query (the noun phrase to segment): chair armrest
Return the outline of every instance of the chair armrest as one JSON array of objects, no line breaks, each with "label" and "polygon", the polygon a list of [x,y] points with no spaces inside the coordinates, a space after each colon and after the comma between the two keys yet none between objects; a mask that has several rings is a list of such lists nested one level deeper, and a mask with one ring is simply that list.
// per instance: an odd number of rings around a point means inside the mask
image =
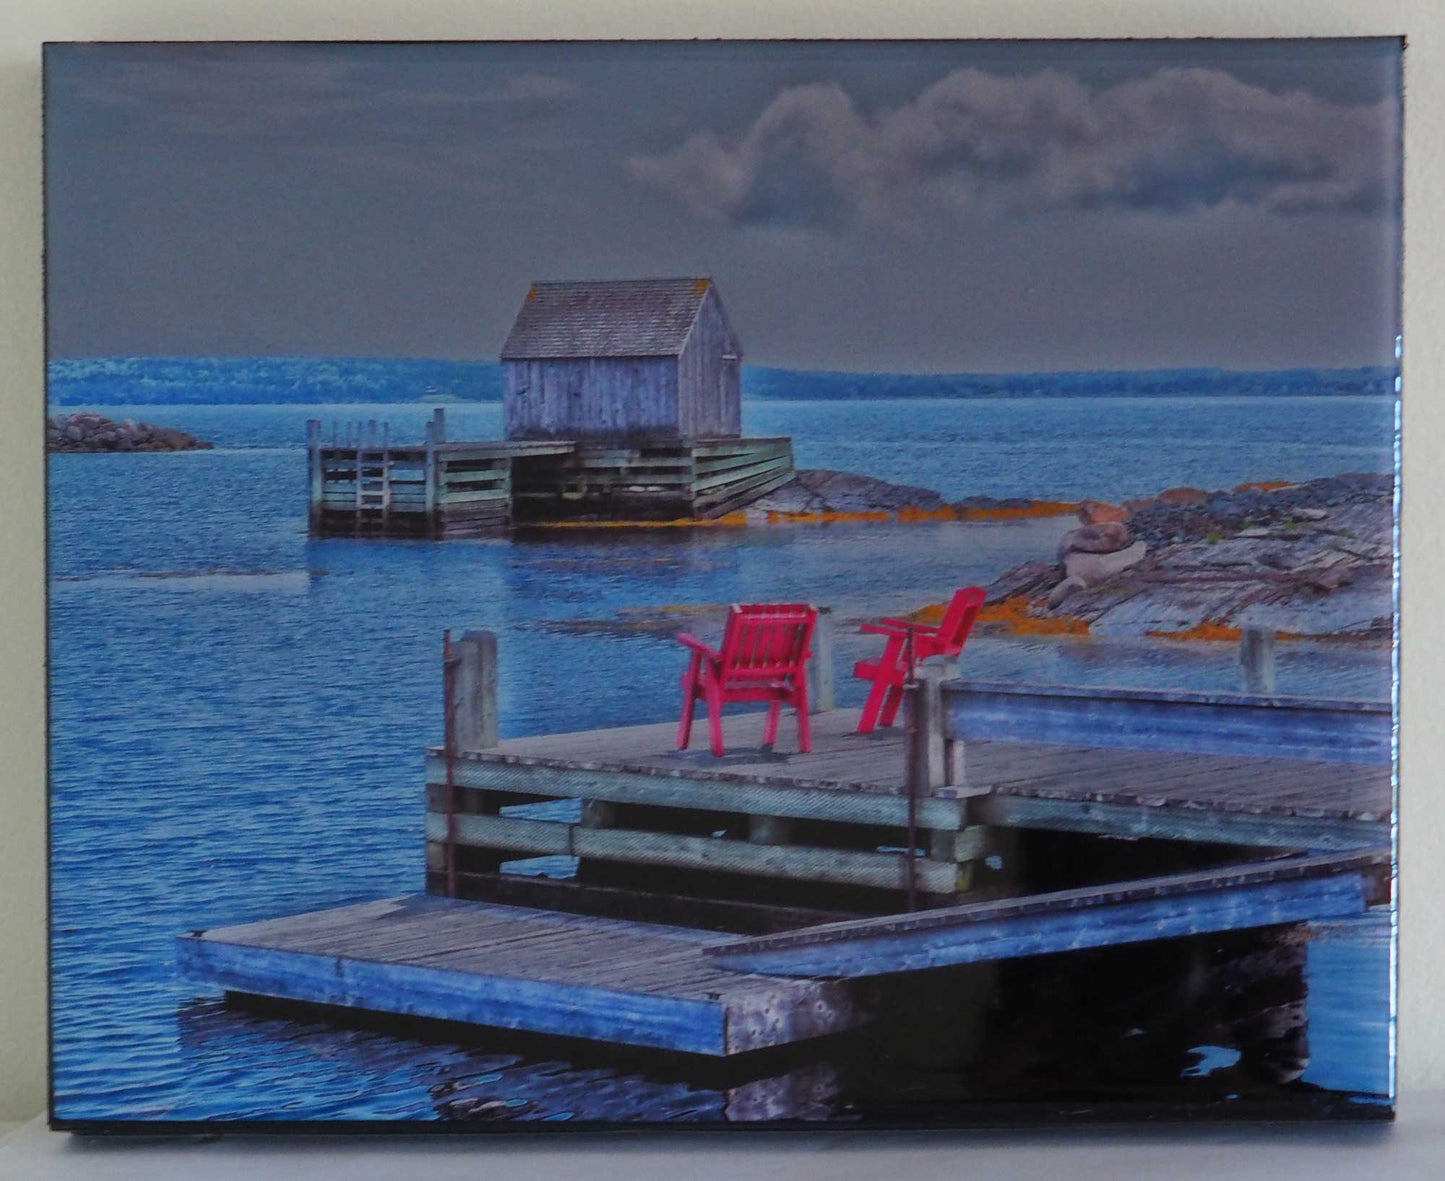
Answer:
[{"label": "chair armrest", "polygon": [[878,623],[865,623],[860,626],[860,631],[864,633],[891,636],[905,636],[919,633],[934,634],[938,631],[937,626],[890,619],[886,619]]},{"label": "chair armrest", "polygon": [[884,625],[888,625],[912,631],[929,632],[935,632],[939,631],[939,625],[915,621],[886,618],[880,622]]},{"label": "chair armrest", "polygon": [[694,651],[714,660],[721,660],[721,654],[699,639],[689,633],[682,633],[675,636],[678,641]]}]

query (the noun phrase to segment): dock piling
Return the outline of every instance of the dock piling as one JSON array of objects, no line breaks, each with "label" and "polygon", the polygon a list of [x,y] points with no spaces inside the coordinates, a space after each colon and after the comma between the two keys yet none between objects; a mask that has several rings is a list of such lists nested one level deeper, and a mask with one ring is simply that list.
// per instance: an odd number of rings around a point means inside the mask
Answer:
[{"label": "dock piling", "polygon": [[453,703],[455,744],[458,752],[486,750],[498,746],[498,686],[497,639],[493,632],[482,630],[466,632],[461,639],[453,644],[453,655],[458,661],[455,674]]},{"label": "dock piling", "polygon": [[834,652],[834,624],[831,607],[820,607],[818,611],[813,637],[812,649],[806,667],[806,675],[810,698],[810,713],[821,713],[833,710],[836,704],[835,693]]},{"label": "dock piling", "polygon": [[318,419],[308,419],[307,424],[308,480],[309,500],[308,519],[310,531],[315,534],[320,532],[323,509],[324,483],[321,451],[322,441],[322,422]]},{"label": "dock piling", "polygon": [[1275,663],[1274,656],[1275,634],[1272,630],[1256,627],[1245,627],[1241,635],[1239,658],[1243,691],[1250,694],[1273,695],[1275,688]]}]

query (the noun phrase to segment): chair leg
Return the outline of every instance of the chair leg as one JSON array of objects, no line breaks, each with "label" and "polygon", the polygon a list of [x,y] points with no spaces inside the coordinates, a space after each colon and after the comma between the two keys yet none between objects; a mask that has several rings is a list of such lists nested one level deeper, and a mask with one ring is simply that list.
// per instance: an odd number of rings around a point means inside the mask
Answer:
[{"label": "chair leg", "polygon": [[782,705],[781,700],[776,700],[769,703],[764,736],[764,747],[771,748],[776,744]]},{"label": "chair leg", "polygon": [[797,713],[797,720],[800,752],[811,753],[811,733],[810,706],[807,686],[805,682],[799,684],[795,697],[795,706]]},{"label": "chair leg", "polygon": [[877,667],[878,676],[874,678],[872,686],[860,720],[857,732],[861,734],[871,733],[875,729],[888,692],[889,686],[886,678],[889,671],[899,668],[903,650],[903,638],[894,636],[889,638]]},{"label": "chair leg", "polygon": [[697,696],[697,684],[701,661],[699,655],[694,654],[687,674],[684,679],[684,705],[679,727],[677,749],[682,750],[689,748]]},{"label": "chair leg", "polygon": [[704,687],[708,706],[711,750],[715,756],[722,757],[725,753],[722,725],[722,690],[711,676]]},{"label": "chair leg", "polygon": [[897,686],[891,686],[887,695],[887,699],[882,711],[880,722],[884,727],[891,727],[895,722],[903,697],[903,690]]},{"label": "chair leg", "polygon": [[881,679],[875,679],[865,704],[858,728],[858,733],[864,734],[871,733],[875,728],[889,688],[885,681]]}]

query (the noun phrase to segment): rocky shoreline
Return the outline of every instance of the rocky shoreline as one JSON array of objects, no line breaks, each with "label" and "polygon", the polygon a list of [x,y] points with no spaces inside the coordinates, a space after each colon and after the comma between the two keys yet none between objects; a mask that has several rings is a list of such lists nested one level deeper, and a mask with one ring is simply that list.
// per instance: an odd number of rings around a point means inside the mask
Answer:
[{"label": "rocky shoreline", "polygon": [[47,417],[46,446],[51,452],[148,452],[211,449],[213,444],[176,429],[135,422],[129,419],[117,422],[95,412],[80,412]]},{"label": "rocky shoreline", "polygon": [[1150,499],[1117,505],[1085,500],[1078,509],[1079,525],[1064,535],[1052,560],[1017,565],[990,585],[983,620],[1021,632],[1151,636],[1176,639],[1237,639],[1244,627],[1264,628],[1291,637],[1389,640],[1393,630],[1394,482],[1390,475],[1348,474],[1295,484],[1255,484],[1221,492],[1177,487]]},{"label": "rocky shoreline", "polygon": [[951,503],[936,491],[916,486],[902,485],[855,473],[823,469],[799,469],[792,480],[749,505],[745,511],[748,523],[868,520],[892,520],[1013,519],[1070,514],[1079,507],[1073,502],[1040,501],[1022,498],[1000,499],[979,496]]}]

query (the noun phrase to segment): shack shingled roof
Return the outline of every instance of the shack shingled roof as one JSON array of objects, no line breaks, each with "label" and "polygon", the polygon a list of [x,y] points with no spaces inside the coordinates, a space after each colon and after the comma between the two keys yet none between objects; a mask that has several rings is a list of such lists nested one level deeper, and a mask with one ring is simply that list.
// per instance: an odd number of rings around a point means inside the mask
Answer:
[{"label": "shack shingled roof", "polygon": [[706,277],[633,280],[535,282],[529,290],[500,354],[502,360],[661,356],[679,356],[712,281]]}]

